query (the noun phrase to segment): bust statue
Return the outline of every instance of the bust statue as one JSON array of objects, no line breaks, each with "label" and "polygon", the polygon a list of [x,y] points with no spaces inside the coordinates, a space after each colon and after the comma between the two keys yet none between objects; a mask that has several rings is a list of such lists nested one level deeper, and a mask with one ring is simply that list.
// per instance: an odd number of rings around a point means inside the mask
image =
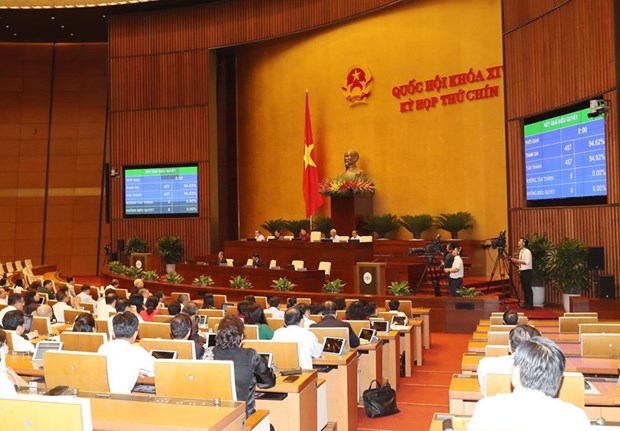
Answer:
[{"label": "bust statue", "polygon": [[364,171],[357,167],[357,162],[359,159],[359,153],[354,150],[347,150],[344,154],[345,173],[342,174],[345,178],[350,179],[355,177],[361,174],[365,174]]}]

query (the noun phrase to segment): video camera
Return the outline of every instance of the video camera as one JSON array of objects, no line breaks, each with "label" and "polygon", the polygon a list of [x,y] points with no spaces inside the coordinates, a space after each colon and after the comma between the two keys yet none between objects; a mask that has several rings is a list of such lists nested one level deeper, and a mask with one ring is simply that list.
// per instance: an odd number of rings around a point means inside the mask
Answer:
[{"label": "video camera", "polygon": [[499,249],[503,250],[506,246],[507,243],[506,238],[506,230],[504,230],[499,233],[498,237],[493,238],[489,239],[490,243],[485,243],[481,244],[481,248],[486,249],[492,248],[495,249]]},{"label": "video camera", "polygon": [[443,255],[446,251],[446,245],[440,243],[440,235],[437,235],[432,243],[427,244],[423,247],[413,248],[408,248],[408,255],[432,255],[441,254]]}]

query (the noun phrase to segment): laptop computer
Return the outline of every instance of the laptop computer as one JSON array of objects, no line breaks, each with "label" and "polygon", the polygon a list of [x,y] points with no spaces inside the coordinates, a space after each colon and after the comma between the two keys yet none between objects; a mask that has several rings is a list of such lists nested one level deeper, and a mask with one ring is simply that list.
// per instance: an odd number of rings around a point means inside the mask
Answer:
[{"label": "laptop computer", "polygon": [[374,337],[376,340],[376,332],[374,329],[368,328],[361,328],[359,332],[358,337],[360,341],[360,344],[369,344],[372,342]]},{"label": "laptop computer", "polygon": [[329,355],[341,355],[346,353],[346,342],[344,338],[338,337],[325,337],[323,343],[322,350],[322,354]]},{"label": "laptop computer", "polygon": [[258,352],[258,353],[262,359],[263,359],[266,364],[268,368],[271,368],[273,364],[273,354],[269,352]]},{"label": "laptop computer", "polygon": [[377,332],[388,332],[389,330],[389,322],[385,320],[381,319],[377,319],[379,320],[371,320],[370,324],[371,328],[375,330]]},{"label": "laptop computer", "polygon": [[33,364],[38,368],[42,368],[43,362],[43,356],[44,352],[49,351],[60,351],[63,347],[63,343],[59,341],[41,341],[36,344],[35,349],[32,360]]},{"label": "laptop computer", "polygon": [[167,350],[151,350],[150,353],[155,359],[177,359],[178,353],[177,351]]},{"label": "laptop computer", "polygon": [[332,239],[330,238],[321,238],[321,240],[319,241],[324,242],[332,242]]},{"label": "laptop computer", "polygon": [[207,335],[206,344],[206,348],[210,348],[215,347],[216,343],[216,333],[209,333],[205,335]]},{"label": "laptop computer", "polygon": [[407,317],[405,316],[393,315],[391,321],[391,326],[394,327],[406,327],[407,325]]}]

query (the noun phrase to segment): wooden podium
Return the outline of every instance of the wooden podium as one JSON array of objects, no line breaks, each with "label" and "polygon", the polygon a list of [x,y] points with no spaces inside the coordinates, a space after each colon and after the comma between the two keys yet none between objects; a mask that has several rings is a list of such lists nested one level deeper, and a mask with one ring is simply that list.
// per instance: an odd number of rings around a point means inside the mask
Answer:
[{"label": "wooden podium", "polygon": [[363,196],[353,194],[346,196],[335,196],[331,197],[331,210],[332,226],[342,235],[350,235],[352,230],[355,229],[362,233],[366,233],[364,227],[364,218],[373,214],[373,196]]},{"label": "wooden podium", "polygon": [[144,271],[148,271],[152,270],[159,271],[158,259],[154,258],[151,253],[132,253],[130,256],[130,265],[138,268]]},{"label": "wooden podium", "polygon": [[386,264],[382,262],[357,262],[356,267],[356,292],[360,294],[381,295],[386,295],[386,289],[385,274]]}]

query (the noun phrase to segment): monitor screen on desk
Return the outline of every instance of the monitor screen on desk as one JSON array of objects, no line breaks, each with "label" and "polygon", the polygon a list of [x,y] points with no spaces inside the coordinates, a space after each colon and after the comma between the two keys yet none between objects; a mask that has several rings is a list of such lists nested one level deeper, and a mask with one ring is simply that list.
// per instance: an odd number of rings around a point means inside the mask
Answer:
[{"label": "monitor screen on desk", "polygon": [[385,320],[372,320],[370,324],[371,324],[371,328],[378,332],[388,332],[389,330],[389,324],[390,323]]},{"label": "monitor screen on desk", "polygon": [[49,351],[57,351],[62,350],[63,344],[62,342],[42,341],[36,344],[35,351],[33,357],[33,361],[42,361],[44,352]]}]

